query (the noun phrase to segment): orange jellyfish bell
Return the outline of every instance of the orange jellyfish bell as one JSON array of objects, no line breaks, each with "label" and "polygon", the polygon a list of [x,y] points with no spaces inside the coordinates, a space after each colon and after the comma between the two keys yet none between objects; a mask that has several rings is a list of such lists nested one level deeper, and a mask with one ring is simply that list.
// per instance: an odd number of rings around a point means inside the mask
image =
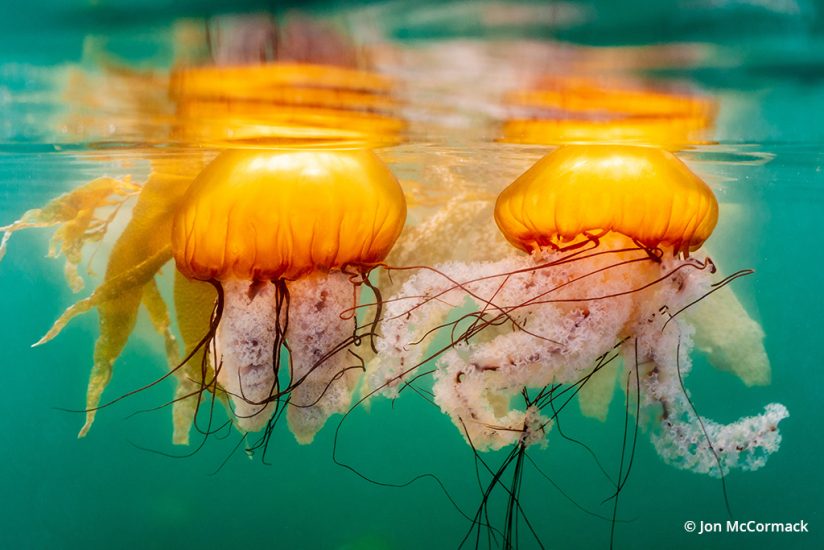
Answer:
[{"label": "orange jellyfish bell", "polygon": [[[172,248],[178,270],[189,278],[214,282],[220,288],[214,364],[218,382],[232,401],[237,426],[244,431],[258,431],[267,424],[278,403],[288,400],[288,423],[300,442],[309,442],[330,415],[347,410],[356,379],[348,346],[357,344],[355,320],[342,312],[351,310],[358,295],[359,281],[368,284],[367,272],[386,257],[402,228],[406,217],[406,203],[400,185],[386,166],[370,151],[297,150],[293,151],[239,150],[221,153],[193,182],[175,215],[172,230]],[[279,375],[281,349],[289,349],[289,384],[283,387]]]},{"label": "orange jellyfish bell", "polygon": [[177,268],[188,277],[201,280],[238,279],[260,281],[291,280],[315,270],[327,271],[345,266],[372,266],[385,258],[402,229],[406,213],[403,193],[391,171],[370,151],[300,151],[282,152],[237,150],[223,153],[200,174],[188,191],[174,220],[172,242]]},{"label": "orange jellyfish bell", "polygon": [[621,234],[650,249],[662,246],[672,249],[674,253],[694,251],[710,236],[717,222],[718,208],[717,200],[708,185],[672,154],[661,149],[641,146],[597,144],[564,146],[547,155],[516,180],[499,195],[495,208],[495,219],[501,231],[512,244],[530,253],[543,247],[563,248],[600,237],[610,232]]}]

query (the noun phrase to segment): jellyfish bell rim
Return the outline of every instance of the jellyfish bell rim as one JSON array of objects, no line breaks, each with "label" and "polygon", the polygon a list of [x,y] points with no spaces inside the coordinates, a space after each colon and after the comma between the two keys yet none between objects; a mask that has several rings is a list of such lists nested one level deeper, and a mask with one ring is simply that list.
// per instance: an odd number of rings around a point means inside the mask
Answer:
[{"label": "jellyfish bell rim", "polygon": [[647,248],[671,247],[674,254],[696,251],[710,236],[718,220],[718,202],[710,187],[673,154],[659,147],[640,145],[598,143],[564,145],[545,155],[499,194],[495,203],[494,216],[498,228],[512,245],[529,253],[548,247],[556,249],[570,248],[581,242],[592,241],[613,232],[623,235]]},{"label": "jellyfish bell rim", "polygon": [[252,286],[262,284],[273,284],[280,281],[288,283],[316,275],[323,276],[338,273],[342,273],[353,277],[362,274],[367,274],[372,270],[385,265],[383,260],[372,262],[354,263],[328,268],[318,267],[298,272],[289,276],[269,276],[264,273],[252,278],[242,278],[232,275],[225,277],[202,277],[197,270],[187,271],[186,265],[181,267],[176,261],[176,269],[188,279],[222,286],[231,282],[245,282]]},{"label": "jellyfish bell rim", "polygon": [[329,272],[350,266],[373,266],[382,262],[398,239],[406,219],[406,200],[398,180],[371,149],[328,150],[324,149],[297,150],[233,149],[220,153],[194,180],[175,214],[172,229],[172,250],[178,270],[189,279],[267,281],[296,279],[316,270]]}]

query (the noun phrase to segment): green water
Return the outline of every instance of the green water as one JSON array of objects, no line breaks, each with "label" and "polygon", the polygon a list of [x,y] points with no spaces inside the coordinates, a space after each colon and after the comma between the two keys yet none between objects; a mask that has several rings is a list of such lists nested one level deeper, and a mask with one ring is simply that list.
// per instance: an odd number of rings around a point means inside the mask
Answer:
[{"label": "green water", "polygon": [[[410,393],[393,403],[382,400],[331,421],[310,446],[298,446],[282,422],[275,430],[265,464],[259,454],[252,459],[236,449],[239,434],[227,431],[189,449],[171,446],[171,409],[148,411],[170,400],[174,386],[169,380],[101,411],[89,436],[77,440],[83,414],[63,409],[82,409],[97,329],[95,313],[82,315],[48,346],[30,348],[75,298],[65,286],[61,261],[44,259],[49,232],[28,231],[16,234],[0,267],[0,363],[4,390],[0,405],[0,548],[456,548],[470,526],[460,511],[472,515],[480,497],[472,454],[446,415]],[[657,68],[654,75],[690,80],[721,99],[716,144],[686,152],[681,156],[711,184],[721,204],[721,219],[709,246],[726,272],[750,266],[756,273],[734,283],[736,292],[764,329],[773,372],[770,386],[747,388],[731,375],[711,369],[698,355],[687,385],[700,413],[723,423],[760,412],[768,402],[784,403],[792,415],[781,424],[783,443],[764,468],[754,472],[732,471],[725,483],[735,519],[774,522],[807,521],[809,534],[692,534],[684,532],[685,521],[727,521],[721,481],[666,466],[643,433],[639,439],[631,476],[621,495],[615,538],[616,548],[821,548],[824,543],[824,433],[821,428],[824,378],[821,224],[824,217],[824,69],[821,10],[812,2],[776,2],[772,12],[760,3],[729,2],[714,10],[702,3],[660,8],[639,14],[584,2],[589,18],[557,29],[519,23],[488,31],[498,38],[553,37],[590,43],[645,43],[685,40],[717,45],[716,57],[698,66]],[[57,7],[33,6],[0,42],[0,225],[95,176],[123,172],[116,162],[91,162],[80,145],[51,146],[60,140],[48,123],[61,105],[50,77],[60,64],[80,61],[84,35],[106,36],[138,62],[166,63],[164,28],[175,18],[226,10],[219,4],[154,2],[130,23],[109,28],[113,13],[132,13],[120,4],[103,3],[99,13],[85,3],[62,14]],[[529,452],[552,483],[527,466],[520,502],[545,545],[552,548],[606,548],[610,542],[610,485],[588,451],[551,433],[548,448]],[[160,344],[142,319],[104,395],[110,399],[153,381],[167,371]],[[586,443],[610,473],[619,467],[625,401],[617,394],[605,423],[582,417],[573,406],[561,419],[563,430]],[[458,4],[423,25],[403,10],[382,16],[394,39],[443,40],[453,35],[485,41],[484,27],[472,19],[459,26],[447,16]],[[413,143],[386,153],[398,172],[413,171],[439,143],[435,138],[422,152]],[[523,170],[542,153],[538,148],[503,148]],[[422,474],[435,475],[455,502],[451,502],[431,475],[400,488],[370,483],[334,461],[386,485],[402,485]],[[497,190],[511,181],[478,167],[473,174]],[[521,531],[521,547],[538,547],[528,532]],[[453,157],[478,154],[451,143]],[[452,159],[445,168],[467,169]],[[490,464],[504,457],[489,453]]]}]

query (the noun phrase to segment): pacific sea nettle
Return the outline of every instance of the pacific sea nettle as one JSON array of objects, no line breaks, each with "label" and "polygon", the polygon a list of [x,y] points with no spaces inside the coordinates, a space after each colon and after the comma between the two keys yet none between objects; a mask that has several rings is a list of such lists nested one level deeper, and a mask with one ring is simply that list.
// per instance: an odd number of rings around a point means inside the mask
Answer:
[{"label": "pacific sea nettle", "polygon": [[[177,269],[188,278],[212,282],[218,290],[212,362],[219,386],[230,396],[236,424],[241,431],[257,431],[266,426],[276,408],[288,399],[287,420],[298,441],[308,443],[331,415],[347,410],[361,367],[352,347],[360,342],[353,314],[362,284],[369,284],[368,272],[385,257],[405,224],[406,203],[400,185],[386,166],[370,151],[305,150],[289,151],[238,150],[221,153],[197,178],[186,193],[173,221],[172,246]],[[280,371],[281,362],[289,366],[288,384]]]},{"label": "pacific sea nettle", "polygon": [[[769,404],[765,413],[724,426],[697,415],[682,380],[690,370],[694,338],[720,350],[752,350],[744,353],[709,354],[717,366],[735,372],[747,383],[765,383],[770,376],[760,328],[746,314],[725,285],[740,274],[721,279],[711,259],[696,252],[713,231],[718,217],[718,204],[710,188],[671,153],[655,147],[595,144],[562,146],[539,161],[498,195],[494,215],[499,229],[518,252],[497,261],[441,264],[410,277],[398,293],[386,301],[377,356],[368,366],[364,392],[392,397],[418,377],[418,367],[435,358],[433,398],[476,450],[492,450],[515,444],[524,447],[544,442],[558,413],[578,394],[584,414],[604,418],[622,365],[629,409],[654,420],[653,441],[660,455],[678,467],[719,475],[731,467],[751,469],[761,466],[780,441],[776,424],[788,414],[781,404]],[[718,308],[710,315],[695,313],[709,302]],[[712,315],[724,322],[707,322]]]}]

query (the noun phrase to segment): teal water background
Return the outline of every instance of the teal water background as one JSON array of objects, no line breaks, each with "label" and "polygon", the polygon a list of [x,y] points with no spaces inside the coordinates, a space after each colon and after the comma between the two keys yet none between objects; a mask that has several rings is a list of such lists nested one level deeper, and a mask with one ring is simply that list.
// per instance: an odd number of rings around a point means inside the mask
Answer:
[{"label": "teal water background", "polygon": [[[521,28],[522,34],[592,43],[651,43],[666,40],[704,41],[736,55],[735,62],[658,71],[659,76],[688,78],[720,97],[719,144],[684,153],[685,160],[711,183],[722,205],[722,219],[709,245],[725,271],[751,266],[756,272],[733,286],[749,311],[762,323],[773,370],[772,385],[748,389],[731,375],[714,370],[698,357],[687,383],[700,413],[721,422],[759,413],[770,401],[786,404],[791,416],[781,424],[783,446],[760,471],[731,473],[725,481],[736,520],[808,521],[810,534],[690,534],[683,531],[684,521],[726,521],[720,481],[664,465],[645,435],[640,438],[632,474],[622,496],[615,542],[618,548],[821,548],[824,544],[824,351],[824,262],[820,242],[824,210],[824,57],[821,7],[812,2],[788,2],[661,3],[652,13],[611,8],[586,2],[590,20],[561,29]],[[16,234],[0,267],[0,361],[4,391],[0,403],[0,548],[235,548],[456,548],[469,525],[430,477],[397,489],[368,483],[331,460],[336,421],[331,421],[310,446],[298,446],[283,424],[276,429],[266,465],[235,450],[237,434],[211,439],[193,455],[171,458],[146,449],[181,455],[194,450],[172,447],[170,409],[132,415],[168,401],[174,389],[169,381],[100,412],[88,438],[76,439],[83,415],[62,410],[82,408],[97,328],[94,312],[80,317],[49,345],[29,348],[75,298],[65,287],[61,261],[45,260],[48,232],[29,231]],[[45,123],[51,111],[49,73],[56,65],[79,60],[85,34],[108,35],[135,59],[163,59],[163,42],[150,39],[175,16],[199,14],[204,8],[193,2],[154,2],[141,13],[107,1],[98,9],[83,3],[62,16],[57,1],[14,17],[3,16],[0,55],[0,224],[99,174],[102,167],[76,152],[54,152]],[[473,514],[479,496],[471,453],[447,417],[409,393],[394,403],[375,401],[370,410],[355,410],[338,431],[338,457],[370,478],[400,484],[422,473],[435,473],[461,508]],[[589,455],[576,446],[550,435],[550,446],[531,455],[567,496],[533,470],[527,469],[521,503],[549,548],[603,548],[609,545],[609,522],[582,511],[579,506],[609,516],[610,507],[600,504],[610,487]],[[564,430],[588,442],[610,472],[618,468],[625,404],[617,394],[606,423],[583,418],[573,409],[563,419]],[[106,397],[117,396],[156,379],[166,371],[159,341],[137,335],[120,359]],[[398,40],[437,40],[451,34],[485,40],[481,27],[449,23],[448,12],[433,24],[403,24],[404,17],[390,18]],[[497,33],[510,38],[520,29],[507,27]],[[523,548],[536,545],[522,532]],[[225,10],[227,6],[211,2],[209,10]],[[128,24],[118,14],[134,14]]]}]

